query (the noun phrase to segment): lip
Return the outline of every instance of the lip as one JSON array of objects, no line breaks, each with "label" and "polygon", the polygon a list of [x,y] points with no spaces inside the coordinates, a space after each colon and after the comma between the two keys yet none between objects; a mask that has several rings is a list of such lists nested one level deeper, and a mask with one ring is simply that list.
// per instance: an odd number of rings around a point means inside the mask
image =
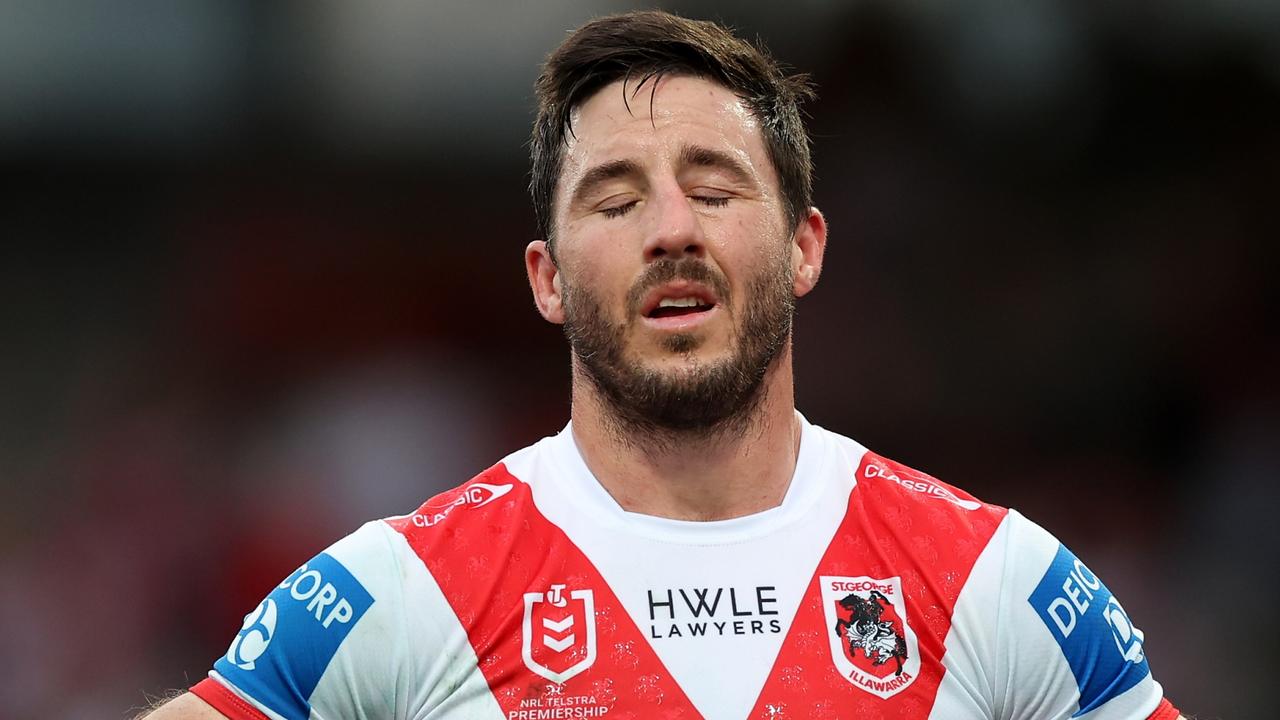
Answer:
[{"label": "lip", "polygon": [[[641,305],[641,320],[645,326],[664,331],[686,331],[691,330],[713,318],[721,309],[718,299],[713,291],[703,283],[687,280],[675,280],[656,287],[646,294],[644,301]],[[651,317],[650,315],[664,298],[694,297],[704,304],[710,306],[707,310],[693,313],[663,317]]]},{"label": "lip", "polygon": [[707,310],[689,314],[664,317],[655,317],[641,316],[643,326],[657,330],[671,332],[684,332],[691,331],[701,325],[708,322],[720,312],[720,305],[713,305]]},{"label": "lip", "polygon": [[654,288],[645,295],[644,300],[640,307],[640,315],[646,319],[656,319],[649,317],[663,299],[671,298],[694,297],[704,304],[716,307],[720,305],[715,293],[703,283],[687,280],[673,280]]}]

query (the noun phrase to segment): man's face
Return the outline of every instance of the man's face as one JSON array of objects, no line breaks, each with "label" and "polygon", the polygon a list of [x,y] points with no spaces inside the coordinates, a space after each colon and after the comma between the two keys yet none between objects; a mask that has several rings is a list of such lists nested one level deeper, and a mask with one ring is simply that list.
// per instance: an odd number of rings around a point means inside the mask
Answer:
[{"label": "man's face", "polygon": [[742,417],[757,399],[766,370],[788,343],[793,307],[793,249],[776,177],[755,118],[731,91],[703,79],[672,75],[625,94],[621,81],[605,87],[576,110],[555,200],[556,249],[566,331],[579,365],[624,420],[633,425],[680,430],[709,429],[730,418]]}]

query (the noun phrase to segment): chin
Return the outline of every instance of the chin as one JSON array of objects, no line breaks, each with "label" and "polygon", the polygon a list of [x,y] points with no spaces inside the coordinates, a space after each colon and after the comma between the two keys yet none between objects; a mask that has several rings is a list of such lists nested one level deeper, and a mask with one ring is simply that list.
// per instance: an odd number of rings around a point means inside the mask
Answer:
[{"label": "chin", "polygon": [[632,343],[632,357],[641,361],[656,358],[662,363],[675,356],[694,358],[705,363],[728,358],[734,352],[733,339],[722,334],[709,332],[705,329],[689,332],[667,332],[641,339]]},{"label": "chin", "polygon": [[655,370],[667,368],[687,368],[706,367],[730,360],[732,356],[731,348],[715,348],[709,345],[704,338],[690,334],[679,334],[662,338],[655,347],[651,347],[646,353],[636,353],[632,357],[637,365]]},{"label": "chin", "polygon": [[698,349],[702,344],[701,338],[691,333],[677,333],[662,339],[661,346],[670,353],[688,354]]}]

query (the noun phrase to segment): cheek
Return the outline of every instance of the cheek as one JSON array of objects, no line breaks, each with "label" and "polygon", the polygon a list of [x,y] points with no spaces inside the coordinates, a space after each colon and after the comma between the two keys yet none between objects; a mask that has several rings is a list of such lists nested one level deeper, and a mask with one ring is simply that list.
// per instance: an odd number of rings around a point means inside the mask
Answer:
[{"label": "cheek", "polygon": [[579,300],[589,298],[611,319],[619,317],[622,312],[620,307],[628,289],[627,280],[628,276],[621,266],[603,253],[581,252],[570,258],[563,258],[561,263],[563,282],[569,286],[571,294],[577,295]]},{"label": "cheek", "polygon": [[715,260],[733,287],[741,294],[756,279],[765,274],[779,272],[779,266],[790,267],[789,237],[783,238],[783,225],[768,213],[742,214],[720,225],[712,243]]}]

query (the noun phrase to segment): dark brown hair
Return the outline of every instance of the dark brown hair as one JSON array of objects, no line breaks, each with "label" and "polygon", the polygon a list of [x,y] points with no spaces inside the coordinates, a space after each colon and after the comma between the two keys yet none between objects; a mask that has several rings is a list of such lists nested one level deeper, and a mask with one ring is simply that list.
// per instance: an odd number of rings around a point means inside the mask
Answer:
[{"label": "dark brown hair", "polygon": [[571,111],[604,86],[621,79],[626,83],[635,78],[639,86],[665,75],[691,75],[719,83],[740,97],[760,124],[768,154],[777,174],[790,225],[794,228],[811,204],[812,180],[810,140],[801,116],[800,103],[816,96],[806,75],[789,74],[763,49],[741,39],[722,26],[711,22],[690,20],[663,11],[642,11],[594,19],[575,31],[549,55],[535,84],[538,108],[531,139],[532,174],[530,187],[540,238],[552,241],[552,204],[560,174],[566,137],[572,133]]}]

